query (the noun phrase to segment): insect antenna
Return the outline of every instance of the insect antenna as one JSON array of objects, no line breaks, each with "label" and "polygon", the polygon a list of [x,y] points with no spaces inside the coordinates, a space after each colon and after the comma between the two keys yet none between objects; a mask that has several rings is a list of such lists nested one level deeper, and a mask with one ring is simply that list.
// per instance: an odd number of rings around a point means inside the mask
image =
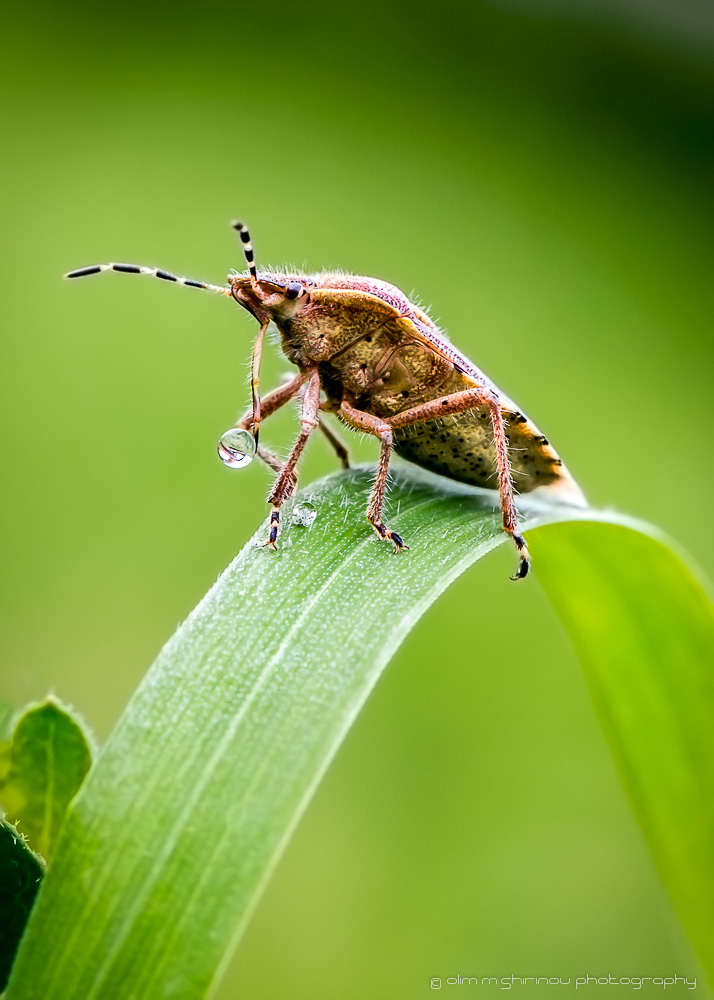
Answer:
[{"label": "insect antenna", "polygon": [[130,264],[109,263],[107,264],[93,265],[81,268],[68,272],[64,277],[68,279],[80,278],[111,270],[122,273],[151,275],[160,279],[194,288],[213,292],[230,297],[231,293],[230,288],[176,276],[165,270]]},{"label": "insect antenna", "polygon": [[[260,364],[265,333],[268,326],[267,322],[262,324],[254,345],[251,366],[251,386],[253,409],[252,424],[251,424],[253,436],[257,447],[259,438],[259,427],[261,416],[260,408],[259,383]],[[241,221],[233,221],[232,226],[238,233],[249,271],[251,287],[256,295],[262,300],[263,296],[258,281],[253,249],[248,229]]]},{"label": "insect antenna", "polygon": [[246,226],[241,221],[233,221],[232,226],[239,235],[243,251],[248,267],[251,285],[254,291],[260,296],[260,290],[257,277],[257,271],[254,259],[254,253],[249,232]]}]

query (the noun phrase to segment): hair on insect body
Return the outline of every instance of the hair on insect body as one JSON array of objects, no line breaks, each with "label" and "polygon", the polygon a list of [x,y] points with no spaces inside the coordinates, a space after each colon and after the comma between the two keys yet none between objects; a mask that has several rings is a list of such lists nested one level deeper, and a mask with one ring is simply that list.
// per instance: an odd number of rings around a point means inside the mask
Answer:
[{"label": "hair on insect body", "polygon": [[[395,552],[408,548],[402,537],[382,521],[391,452],[434,472],[474,486],[498,489],[504,531],[512,538],[520,558],[513,580],[527,576],[530,563],[526,541],[520,532],[514,494],[538,491],[570,504],[584,505],[584,496],[546,437],[471,361],[458,351],[427,315],[396,287],[378,279],[334,272],[315,274],[258,272],[248,228],[235,221],[247,266],[247,274],[231,272],[224,286],[187,279],[158,268],[114,263],[84,267],[66,274],[73,279],[111,270],[122,273],[152,275],[162,280],[231,297],[257,320],[259,327],[252,354],[251,379],[252,405],[240,421],[220,439],[219,454],[228,466],[246,465],[255,453],[278,474],[267,501],[272,505],[266,546],[276,548],[282,507],[296,489],[296,468],[307,441],[317,427],[326,436],[344,467],[349,467],[347,449],[324,421],[324,413],[332,413],[350,429],[377,437],[382,445],[376,475],[365,515],[379,537],[393,542]],[[283,462],[259,444],[260,423],[296,396],[301,402],[300,431],[288,458]],[[271,321],[278,330],[284,355],[299,371],[290,381],[260,398],[259,373],[265,334]]]}]

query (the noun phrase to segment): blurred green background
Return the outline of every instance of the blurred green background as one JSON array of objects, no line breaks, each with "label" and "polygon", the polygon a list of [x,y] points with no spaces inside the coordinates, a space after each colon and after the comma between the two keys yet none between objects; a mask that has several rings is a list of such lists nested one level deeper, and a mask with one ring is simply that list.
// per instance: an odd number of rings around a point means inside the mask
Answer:
[{"label": "blurred green background", "polygon": [[[632,512],[667,529],[713,571],[711,435],[714,106],[714,21],[711,4],[648,2],[367,3],[357,7],[206,4],[198,8],[25,6],[7,19],[4,76],[2,435],[3,581],[0,698],[18,705],[52,690],[76,705],[103,740],[158,649],[264,517],[268,474],[255,463],[243,473],[226,471],[215,454],[216,440],[248,403],[247,366],[254,324],[227,301],[145,279],[108,275],[70,285],[59,278],[69,268],[111,260],[146,263],[218,283],[242,260],[228,221],[238,215],[251,225],[259,263],[338,267],[389,279],[431,306],[454,340],[534,418],[560,451],[593,503]],[[537,584],[511,585],[512,552],[504,547],[455,585],[409,636],[345,744],[281,863],[221,987],[220,998],[409,998],[429,995],[432,976],[700,976],[699,968],[659,882],[597,725],[574,653]],[[316,439],[303,464],[304,481],[335,468],[329,448]],[[269,423],[264,438],[285,450],[296,425],[292,412]],[[270,388],[288,367],[273,350],[262,383]],[[353,456],[372,461],[377,447],[352,437]]]}]

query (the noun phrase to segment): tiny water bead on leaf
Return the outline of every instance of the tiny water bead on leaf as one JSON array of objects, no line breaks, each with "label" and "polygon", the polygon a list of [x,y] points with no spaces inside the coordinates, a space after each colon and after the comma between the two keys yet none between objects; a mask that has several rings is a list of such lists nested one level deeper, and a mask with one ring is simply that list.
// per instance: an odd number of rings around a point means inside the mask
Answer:
[{"label": "tiny water bead on leaf", "polygon": [[219,456],[224,464],[230,468],[243,468],[250,464],[256,452],[256,445],[253,435],[246,430],[234,427],[225,432],[221,437],[217,448]]},{"label": "tiny water bead on leaf", "polygon": [[311,528],[317,517],[317,510],[314,504],[308,501],[302,501],[294,506],[292,513],[292,520],[293,524],[304,527]]}]

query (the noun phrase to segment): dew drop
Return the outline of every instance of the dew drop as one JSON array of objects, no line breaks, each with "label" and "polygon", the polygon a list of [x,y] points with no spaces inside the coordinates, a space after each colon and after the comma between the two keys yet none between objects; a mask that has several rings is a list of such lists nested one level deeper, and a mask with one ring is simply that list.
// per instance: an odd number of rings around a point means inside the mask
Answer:
[{"label": "dew drop", "polygon": [[317,509],[310,501],[303,501],[294,505],[292,512],[292,520],[293,524],[309,528],[312,526],[317,517]]},{"label": "dew drop", "polygon": [[256,448],[255,442],[252,434],[246,430],[234,427],[225,432],[221,437],[217,448],[219,456],[225,465],[230,468],[242,468],[250,464],[255,454]]}]

